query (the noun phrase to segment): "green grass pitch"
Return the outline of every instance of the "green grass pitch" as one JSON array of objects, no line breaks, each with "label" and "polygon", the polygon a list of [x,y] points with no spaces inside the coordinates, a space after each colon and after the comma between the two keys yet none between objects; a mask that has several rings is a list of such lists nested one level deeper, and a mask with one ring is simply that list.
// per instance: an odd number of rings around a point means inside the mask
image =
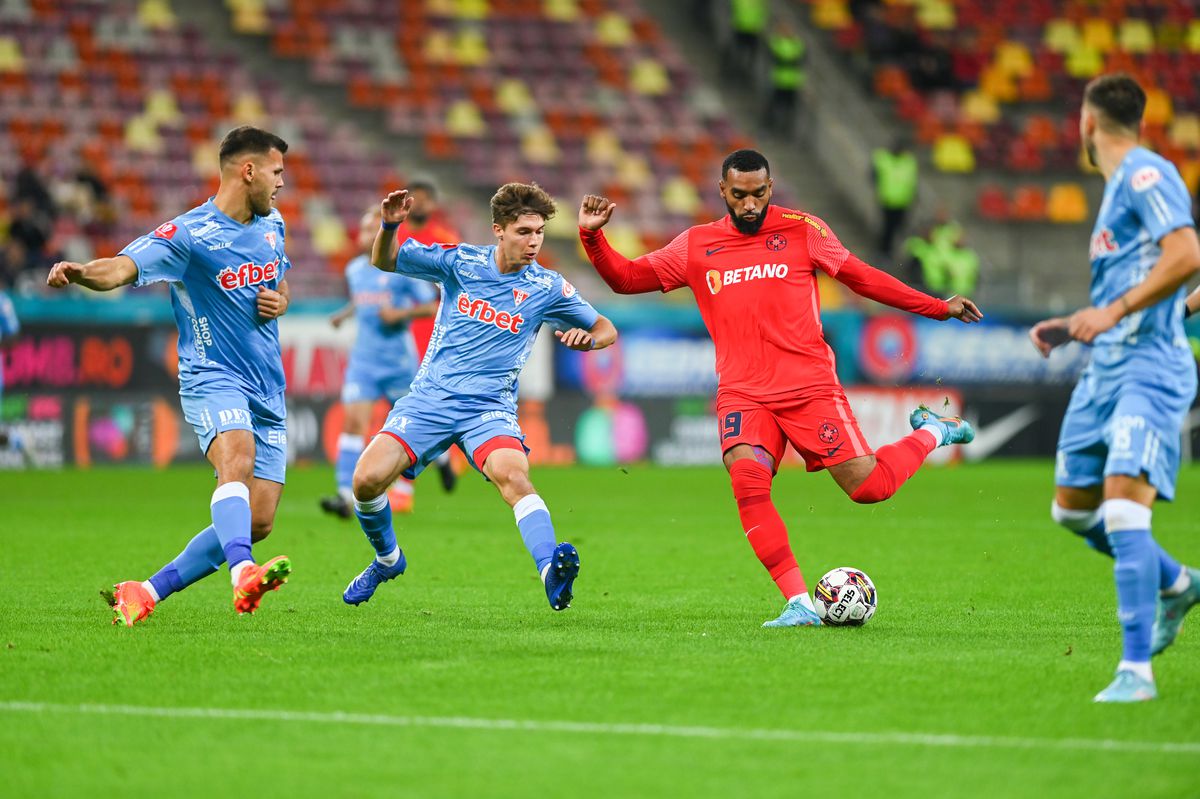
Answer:
[{"label": "green grass pitch", "polygon": [[[880,589],[878,615],[863,629],[761,630],[783,603],[743,539],[724,472],[719,469],[537,469],[533,476],[562,537],[577,543],[584,563],[571,610],[551,612],[507,508],[480,478],[467,474],[456,494],[444,496],[433,477],[418,481],[417,514],[398,519],[409,572],[358,609],[343,605],[340,592],[371,556],[357,525],[320,515],[315,501],[331,480],[328,469],[293,469],[273,534],[255,553],[292,555],[294,578],[253,617],[234,616],[226,571],[163,603],[145,626],[115,628],[96,591],[119,579],[144,579],[207,522],[211,473],[203,468],[0,474],[0,796],[797,797],[819,790],[900,797],[1184,797],[1200,792],[1200,616],[1155,664],[1161,699],[1137,706],[1094,706],[1090,697],[1108,682],[1120,650],[1110,563],[1049,521],[1052,466],[1047,462],[973,465],[922,472],[890,502],[862,508],[849,502],[826,475],[784,471],[775,494],[809,583],[836,565],[861,566]],[[1200,468],[1181,474],[1180,502],[1155,511],[1158,538],[1185,561],[1200,561],[1195,524]]]}]

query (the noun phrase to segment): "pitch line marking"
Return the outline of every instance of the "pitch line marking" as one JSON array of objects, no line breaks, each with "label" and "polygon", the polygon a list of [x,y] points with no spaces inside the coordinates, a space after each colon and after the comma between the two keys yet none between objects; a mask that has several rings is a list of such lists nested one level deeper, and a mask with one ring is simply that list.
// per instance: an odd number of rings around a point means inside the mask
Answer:
[{"label": "pitch line marking", "polygon": [[1164,742],[1074,738],[1060,739],[903,732],[823,732],[780,729],[747,729],[700,726],[478,718],[472,717],[400,716],[396,715],[227,708],[178,707],[2,701],[0,712],[150,717],[182,719],[244,720],[361,726],[436,728],[639,736],[726,740],[774,741],[954,748],[991,748],[1200,755],[1200,741]]}]

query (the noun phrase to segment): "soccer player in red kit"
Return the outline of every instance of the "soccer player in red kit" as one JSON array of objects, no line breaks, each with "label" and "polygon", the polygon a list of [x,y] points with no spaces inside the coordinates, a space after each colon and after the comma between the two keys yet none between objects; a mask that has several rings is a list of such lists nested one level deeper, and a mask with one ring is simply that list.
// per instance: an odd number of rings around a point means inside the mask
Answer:
[{"label": "soccer player in red kit", "polygon": [[766,159],[754,150],[738,150],[725,158],[719,187],[730,213],[723,219],[688,229],[663,248],[631,261],[612,249],[601,230],[616,208],[607,198],[589,195],[582,201],[578,219],[581,240],[594,267],[613,290],[624,295],[690,287],[716,348],[718,424],[723,456],[748,541],[787,601],[783,614],[763,626],[802,626],[820,624],[789,543],[786,528],[770,498],[771,482],[788,441],[802,455],[809,471],[826,469],[855,503],[874,503],[891,497],[937,446],[971,442],[975,431],[959,417],[940,417],[922,406],[911,414],[912,434],[873,452],[862,436],[835,372],[833,353],[822,337],[816,275],[821,270],[864,297],[937,320],[979,321],[983,316],[972,301],[957,296],[945,301],[924,294],[852,256],[823,221],[810,214],[770,205],[773,184]]}]

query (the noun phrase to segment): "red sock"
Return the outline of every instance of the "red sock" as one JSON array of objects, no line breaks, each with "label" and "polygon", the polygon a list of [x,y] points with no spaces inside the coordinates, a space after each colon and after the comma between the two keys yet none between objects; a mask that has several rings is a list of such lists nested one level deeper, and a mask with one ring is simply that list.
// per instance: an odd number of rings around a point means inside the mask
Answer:
[{"label": "red sock", "polygon": [[936,446],[933,435],[927,431],[919,430],[894,443],[880,448],[876,453],[877,464],[865,481],[850,495],[853,501],[866,504],[880,502],[890,497],[916,472]]},{"label": "red sock", "polygon": [[772,475],[769,469],[753,460],[743,459],[734,462],[730,468],[734,496],[737,502],[740,518],[748,540],[756,555],[786,599],[808,592],[806,584],[789,545],[786,528],[770,497]]}]

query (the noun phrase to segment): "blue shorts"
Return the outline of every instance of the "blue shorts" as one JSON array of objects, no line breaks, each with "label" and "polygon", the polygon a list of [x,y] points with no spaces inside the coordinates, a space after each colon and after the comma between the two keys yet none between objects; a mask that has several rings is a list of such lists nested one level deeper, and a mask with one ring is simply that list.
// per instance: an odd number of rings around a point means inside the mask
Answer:
[{"label": "blue shorts", "polygon": [[1081,488],[1100,485],[1106,477],[1114,475],[1139,476],[1144,474],[1163,500],[1172,500],[1181,457],[1181,427],[1195,396],[1195,383],[1173,386],[1151,380],[1103,380],[1090,370],[1085,370],[1072,394],[1061,428],[1056,457],[1056,485]]},{"label": "blue shorts", "polygon": [[360,402],[373,402],[378,399],[383,398],[393,403],[408,393],[414,374],[407,370],[384,370],[359,364],[352,359],[346,370],[341,395],[341,403],[346,404]]},{"label": "blue shorts", "polygon": [[181,403],[185,418],[194,428],[202,450],[205,454],[217,433],[232,430],[251,430],[255,438],[255,477],[283,484],[285,480],[287,454],[286,405],[283,391],[265,399],[245,390],[236,381],[226,378],[216,378],[180,391]]},{"label": "blue shorts", "polygon": [[512,437],[523,443],[525,437],[519,425],[515,409],[499,400],[433,395],[413,392],[397,401],[379,432],[400,440],[413,458],[413,465],[402,474],[405,478],[413,479],[452,445],[458,444],[474,467],[481,470],[482,464],[476,462],[475,455],[482,445],[497,437]]}]

